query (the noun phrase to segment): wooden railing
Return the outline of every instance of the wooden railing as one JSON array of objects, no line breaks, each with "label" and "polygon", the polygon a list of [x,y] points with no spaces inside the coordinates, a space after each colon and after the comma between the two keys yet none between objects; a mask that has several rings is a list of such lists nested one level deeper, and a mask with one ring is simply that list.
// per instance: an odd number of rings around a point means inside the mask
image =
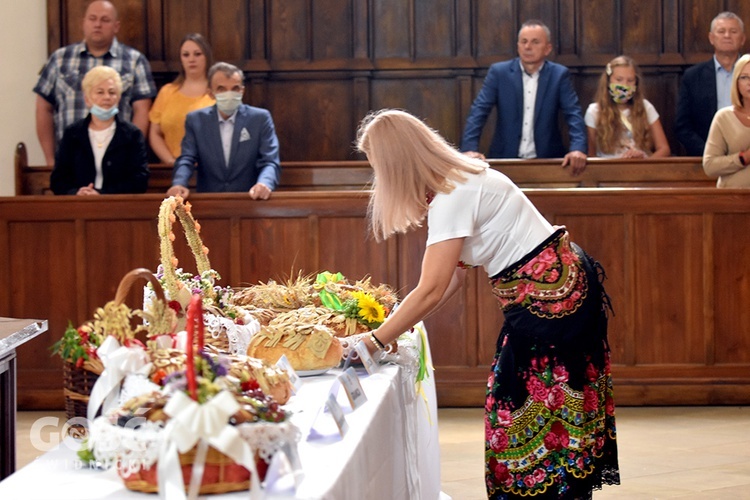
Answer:
[{"label": "wooden railing", "polygon": [[[289,191],[338,190],[354,190],[363,189],[370,181],[373,172],[366,161],[333,161],[331,162],[283,162],[279,190]],[[52,166],[29,166],[25,144],[19,143],[16,148],[14,159],[16,182],[16,195],[52,194],[49,184]],[[151,175],[149,181],[147,193],[165,193],[172,183],[172,166],[157,163],[149,165]],[[191,189],[195,187],[195,174],[190,180],[189,185]]]},{"label": "wooden railing", "polygon": [[[491,166],[507,175],[520,187],[560,188],[583,187],[713,187],[716,181],[708,178],[703,171],[700,157],[672,157],[660,159],[634,160],[590,158],[584,172],[577,176],[572,176],[569,169],[560,168],[560,160],[490,160]],[[282,172],[278,191],[357,190],[365,188],[371,180],[372,170],[366,161],[317,161],[313,162],[282,162]],[[52,168],[47,166],[29,166],[25,144],[18,143],[15,154],[16,195],[51,194],[49,187],[49,178]],[[149,193],[164,193],[171,185],[172,167],[164,164],[150,164],[151,175],[148,189]],[[189,187],[194,187],[194,177]]]},{"label": "wooden railing", "polygon": [[[585,188],[577,189],[527,189],[531,201],[552,223],[567,225],[574,240],[604,265],[608,278],[605,283],[616,314],[609,319],[616,397],[619,405],[700,404],[750,404],[750,251],[750,190],[691,188]],[[48,347],[60,337],[70,319],[75,325],[91,318],[94,310],[112,299],[121,276],[134,267],[156,268],[159,259],[156,218],[162,194],[89,197],[24,196],[0,198],[0,312],[0,316],[49,319],[50,331],[19,350],[19,407],[29,409],[62,408],[61,360],[49,357]],[[221,285],[239,286],[322,270],[339,271],[350,278],[371,275],[374,282],[390,283],[403,295],[417,283],[425,238],[424,229],[377,244],[367,236],[367,192],[339,191],[278,192],[267,202],[256,202],[241,194],[194,194],[191,199],[213,267],[222,275]],[[472,270],[462,294],[426,321],[431,343],[440,406],[482,406],[485,383],[502,317],[482,270]],[[175,249],[181,265],[194,273],[192,257],[178,236]],[[128,302],[136,306],[141,298],[135,292]]]}]

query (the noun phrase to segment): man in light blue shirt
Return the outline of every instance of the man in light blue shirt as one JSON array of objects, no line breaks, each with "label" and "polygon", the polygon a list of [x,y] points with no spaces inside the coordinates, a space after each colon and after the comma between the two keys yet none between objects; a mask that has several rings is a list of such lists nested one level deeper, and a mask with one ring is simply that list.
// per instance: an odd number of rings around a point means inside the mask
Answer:
[{"label": "man in light blue shirt", "polygon": [[681,80],[675,125],[676,134],[689,156],[702,156],[707,135],[714,115],[718,109],[731,105],[730,90],[734,65],[739,57],[746,38],[742,19],[732,12],[722,12],[712,20],[708,39],[714,48],[714,56],[711,60],[691,66],[684,74]]}]

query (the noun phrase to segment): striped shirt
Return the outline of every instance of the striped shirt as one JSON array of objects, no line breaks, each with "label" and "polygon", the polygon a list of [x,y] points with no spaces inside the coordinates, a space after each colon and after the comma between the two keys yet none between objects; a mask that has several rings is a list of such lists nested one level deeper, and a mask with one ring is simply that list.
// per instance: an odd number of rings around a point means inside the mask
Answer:
[{"label": "striped shirt", "polygon": [[33,90],[53,106],[56,137],[59,143],[66,127],[86,116],[88,112],[81,87],[81,82],[88,70],[99,65],[105,65],[117,70],[121,77],[123,86],[122,96],[118,107],[120,116],[127,121],[132,120],[132,103],[140,99],[149,99],[156,96],[156,88],[148,61],[139,51],[118,42],[115,37],[107,53],[100,57],[96,57],[89,53],[84,42],[69,45],[56,50],[50,57],[41,72],[39,80]]}]

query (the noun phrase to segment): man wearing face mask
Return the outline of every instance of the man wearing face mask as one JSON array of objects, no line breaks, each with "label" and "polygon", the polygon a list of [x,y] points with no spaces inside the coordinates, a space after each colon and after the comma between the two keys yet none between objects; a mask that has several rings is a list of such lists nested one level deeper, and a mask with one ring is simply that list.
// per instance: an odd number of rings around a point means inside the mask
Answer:
[{"label": "man wearing face mask", "polygon": [[198,192],[247,192],[252,199],[267,200],[278,183],[280,175],[279,146],[272,117],[267,110],[242,104],[244,88],[242,70],[230,64],[219,61],[211,67],[208,74],[210,95],[216,99],[216,105],[188,113],[185,124],[185,133],[181,146],[181,154],[174,164],[172,187],[167,191],[167,195],[187,198],[190,192],[187,186],[193,171],[197,168],[197,180],[196,187]]}]

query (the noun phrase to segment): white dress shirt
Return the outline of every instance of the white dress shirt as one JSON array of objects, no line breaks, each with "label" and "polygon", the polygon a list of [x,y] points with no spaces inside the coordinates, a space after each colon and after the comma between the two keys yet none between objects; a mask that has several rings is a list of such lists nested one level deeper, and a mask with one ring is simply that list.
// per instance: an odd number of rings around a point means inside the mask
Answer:
[{"label": "white dress shirt", "polygon": [[519,147],[518,158],[536,158],[536,152],[534,134],[534,113],[536,97],[540,72],[544,64],[533,74],[528,74],[519,60],[522,72],[523,88],[523,117],[521,141]]},{"label": "white dress shirt", "polygon": [[230,156],[233,134],[237,110],[231,116],[225,119],[222,117],[221,113],[217,113],[219,121],[219,126],[222,145],[226,168],[229,168]]}]

